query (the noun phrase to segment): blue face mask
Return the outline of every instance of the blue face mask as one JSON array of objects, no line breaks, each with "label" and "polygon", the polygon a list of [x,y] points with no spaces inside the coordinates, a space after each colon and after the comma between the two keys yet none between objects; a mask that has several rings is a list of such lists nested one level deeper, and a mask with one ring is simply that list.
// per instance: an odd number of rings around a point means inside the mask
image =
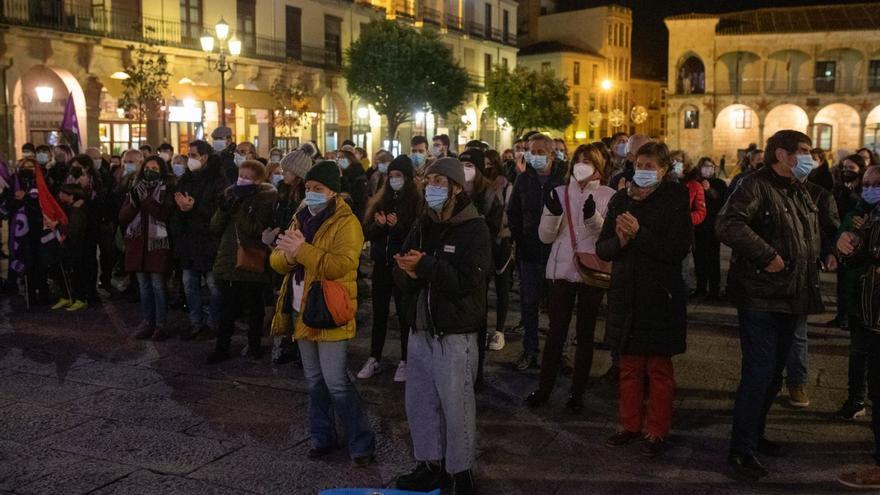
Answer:
[{"label": "blue face mask", "polygon": [[137,168],[137,164],[130,162],[125,162],[123,163],[124,171],[124,175],[128,175],[135,172]]},{"label": "blue face mask", "polygon": [[186,166],[182,164],[176,163],[172,164],[172,168],[173,174],[177,177],[179,177],[183,175],[186,169]]},{"label": "blue face mask", "polygon": [[537,171],[541,171],[547,168],[548,162],[546,155],[531,155],[531,159],[530,163],[532,167]]},{"label": "blue face mask", "polygon": [[421,153],[412,153],[410,156],[412,162],[415,167],[420,167],[425,161],[425,155]]},{"label": "blue face mask", "polygon": [[350,166],[350,161],[346,158],[339,158],[337,162],[340,169],[345,170]]},{"label": "blue face mask", "polygon": [[425,198],[427,203],[430,208],[437,212],[441,211],[448,198],[448,188],[428,185],[425,190]]},{"label": "blue face mask", "polygon": [[379,163],[377,167],[379,172],[383,174],[385,174],[387,173],[389,164],[387,163]]},{"label": "blue face mask", "polygon": [[627,151],[626,153],[627,141],[623,141],[617,144],[615,148],[615,153],[618,157],[622,158],[626,157]]},{"label": "blue face mask", "polygon": [[638,187],[645,188],[649,188],[657,185],[658,181],[657,175],[657,171],[653,170],[635,170],[633,180]]},{"label": "blue face mask", "polygon": [[281,174],[272,174],[271,179],[272,184],[277,187],[281,182],[283,179],[283,175]]},{"label": "blue face mask", "polygon": [[683,163],[679,161],[675,161],[674,163],[673,161],[673,170],[676,175],[676,176],[681,177],[683,174]]},{"label": "blue face mask", "polygon": [[867,203],[872,205],[880,203],[880,186],[871,186],[867,187],[864,187],[861,194],[861,198]]},{"label": "blue face mask", "polygon": [[792,170],[792,173],[798,181],[803,182],[806,180],[813,168],[814,164],[811,154],[798,154],[797,157],[797,162],[795,166]]},{"label": "blue face mask", "polygon": [[305,193],[305,197],[303,201],[305,205],[311,208],[318,208],[324,206],[328,202],[328,198],[325,194],[313,191],[309,191]]}]

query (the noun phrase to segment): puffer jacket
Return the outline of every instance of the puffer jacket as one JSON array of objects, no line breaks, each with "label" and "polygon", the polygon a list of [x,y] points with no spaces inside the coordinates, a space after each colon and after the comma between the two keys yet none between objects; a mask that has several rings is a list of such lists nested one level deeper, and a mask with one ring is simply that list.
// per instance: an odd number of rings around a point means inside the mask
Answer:
[{"label": "puffer jacket", "polygon": [[211,219],[211,230],[214,235],[221,236],[213,269],[215,279],[237,282],[271,283],[271,273],[268,268],[261,273],[243,270],[236,268],[239,242],[243,245],[256,248],[266,248],[262,241],[262,232],[271,224],[274,205],[277,198],[277,191],[271,184],[260,183],[256,192],[239,199],[234,199],[233,191],[236,186],[230,186],[225,192],[220,205]]},{"label": "puffer jacket", "polygon": [[[539,236],[542,242],[552,244],[551,252],[546,267],[546,278],[552,280],[565,280],[575,283],[584,282],[575,263],[575,254],[572,247],[570,232],[565,211],[570,210],[575,232],[578,252],[596,253],[596,243],[601,232],[610,201],[615,192],[612,188],[601,185],[598,180],[592,181],[583,189],[579,186],[576,180],[572,178],[567,186],[558,186],[556,190],[564,211],[562,215],[554,216],[545,206],[539,228]],[[596,212],[591,219],[583,219],[583,203],[592,195],[596,205]],[[569,204],[566,204],[564,195],[567,187],[569,196]]]},{"label": "puffer jacket", "polygon": [[[733,192],[719,214],[716,229],[719,240],[733,249],[728,280],[728,292],[734,305],[740,308],[792,314],[814,314],[822,312],[823,307],[820,295],[818,265],[821,243],[818,209],[805,185],[793,179],[780,176],[769,165],[745,176]],[[763,269],[778,255],[784,260],[785,267],[780,273],[770,273]]]},{"label": "puffer jacket", "polygon": [[[331,280],[340,283],[345,289],[353,308],[357,308],[357,272],[360,254],[364,240],[360,222],[342,196],[336,196],[334,213],[323,222],[316,232],[312,242],[303,244],[295,256],[294,264],[289,264],[283,252],[276,248],[271,254],[270,263],[274,271],[285,276],[277,299],[276,308],[271,327],[272,334],[277,336],[288,334],[293,323],[291,313],[285,309],[286,299],[292,297],[293,273],[298,266],[302,266],[304,270],[302,305],[295,324],[294,339],[321,342],[328,342],[348,340],[355,336],[356,323],[354,319],[341,327],[332,329],[313,329],[306,326],[302,320],[302,315],[306,309],[307,292],[313,281]],[[295,215],[288,230],[299,230],[299,221]]]},{"label": "puffer jacket", "polygon": [[[693,228],[690,215],[688,190],[679,182],[663,182],[652,194],[640,201],[632,199],[626,190],[618,191],[611,200],[596,248],[597,255],[605,261],[613,262],[610,288],[608,294],[608,313],[606,321],[606,333],[609,344],[624,354],[670,356],[682,353],[686,351],[687,297],[681,271],[682,261],[688,253]],[[615,232],[616,218],[627,211],[636,218],[640,227],[636,237],[622,248]]]},{"label": "puffer jacket", "polygon": [[688,189],[690,212],[692,223],[695,226],[701,225],[706,218],[707,212],[704,189],[701,183],[695,180],[684,182]]},{"label": "puffer jacket", "polygon": [[415,327],[440,337],[447,334],[475,333],[485,324],[486,310],[486,281],[492,272],[491,241],[487,225],[464,192],[456,196],[456,204],[452,217],[441,223],[433,210],[427,210],[427,217],[416,223],[403,245],[402,252],[415,249],[426,253],[416,267],[417,278],[413,279],[397,267],[394,268],[394,280],[403,293],[407,303],[402,305],[406,312],[405,320]]},{"label": "puffer jacket", "polygon": [[177,183],[177,192],[191,196],[194,200],[193,209],[185,213],[175,206],[169,225],[174,241],[173,248],[175,257],[179,260],[181,268],[206,272],[212,270],[219,243],[219,236],[213,233],[210,228],[211,219],[216,211],[227,185],[226,178],[222,173],[220,160],[217,155],[211,155],[205,167],[195,172],[187,170]]},{"label": "puffer jacket", "polygon": [[516,178],[513,191],[507,207],[508,221],[512,239],[516,246],[517,259],[532,263],[545,263],[550,253],[550,246],[542,242],[538,236],[538,228],[540,224],[545,190],[563,185],[563,180],[553,173],[546,177],[546,181],[542,184],[538,174],[530,165],[526,170]]}]

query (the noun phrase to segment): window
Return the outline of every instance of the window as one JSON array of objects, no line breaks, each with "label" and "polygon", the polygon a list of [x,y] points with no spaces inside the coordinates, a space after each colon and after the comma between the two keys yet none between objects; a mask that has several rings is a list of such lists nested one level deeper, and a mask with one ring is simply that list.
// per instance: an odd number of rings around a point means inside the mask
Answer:
[{"label": "window", "polygon": [[833,127],[828,124],[815,123],[814,128],[814,133],[813,142],[814,146],[826,150],[830,150],[832,147]]},{"label": "window", "polygon": [[835,88],[836,72],[836,61],[821,61],[816,63],[815,78],[815,89],[817,93],[829,93],[834,92]]},{"label": "window", "polygon": [[297,60],[301,59],[302,51],[302,26],[301,21],[302,13],[300,8],[290,6],[286,6],[286,53],[288,58]]},{"label": "window", "polygon": [[503,38],[502,42],[508,42],[509,37],[510,33],[509,28],[509,10],[503,10],[503,19],[502,30]]},{"label": "window", "polygon": [[580,62],[574,62],[573,65],[573,85],[580,85]]},{"label": "window", "polygon": [[592,67],[592,86],[596,86],[598,80],[598,76],[599,68],[598,64],[593,64]]},{"label": "window", "polygon": [[880,60],[872,60],[869,62],[868,77],[868,90],[874,92],[880,91]]},{"label": "window", "polygon": [[580,105],[580,93],[578,92],[574,92],[572,96],[572,110],[574,114],[578,114],[579,113]]},{"label": "window", "polygon": [[684,112],[684,129],[699,129],[699,111],[695,109],[686,109]]},{"label": "window", "polygon": [[588,111],[592,111],[596,109],[597,107],[596,95],[594,94],[590,94],[589,97],[589,104]]},{"label": "window", "polygon": [[181,35],[184,39],[197,40],[202,34],[201,0],[180,0]]},{"label": "window", "polygon": [[614,29],[613,25],[609,24],[608,27],[608,44],[611,45],[613,44],[613,29]]},{"label": "window", "polygon": [[751,110],[744,108],[741,108],[733,110],[733,114],[734,126],[737,129],[750,129],[752,126],[752,114]]},{"label": "window", "polygon": [[341,27],[342,18],[333,16],[325,15],[325,42],[326,58],[327,64],[336,67],[341,66],[342,58]]},{"label": "window", "polygon": [[486,3],[485,6],[485,23],[484,21],[485,37],[487,39],[492,39],[492,6],[490,3]]},{"label": "window", "polygon": [[485,54],[484,55],[484,75],[487,76],[492,73],[492,55],[487,53]]},{"label": "window", "polygon": [[551,64],[550,62],[542,62],[541,67],[541,72],[544,73],[552,73]]},{"label": "window", "polygon": [[247,52],[254,52],[256,45],[255,14],[255,0],[237,0],[237,31],[236,35],[242,42],[243,50]]},{"label": "window", "polygon": [[506,57],[502,57],[501,61],[501,65],[506,71],[508,68],[508,60]]}]

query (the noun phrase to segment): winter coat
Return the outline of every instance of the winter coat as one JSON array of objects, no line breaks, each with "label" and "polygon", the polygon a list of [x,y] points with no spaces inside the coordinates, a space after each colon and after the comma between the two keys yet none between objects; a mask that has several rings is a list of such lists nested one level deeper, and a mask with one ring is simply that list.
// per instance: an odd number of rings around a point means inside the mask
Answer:
[{"label": "winter coat", "polygon": [[166,273],[170,272],[172,259],[170,246],[165,249],[158,249],[151,251],[148,248],[149,241],[148,236],[149,216],[160,222],[167,222],[170,217],[175,206],[173,199],[173,189],[165,184],[156,187],[165,187],[157,202],[151,194],[141,200],[139,207],[132,204],[130,196],[126,195],[119,214],[120,227],[125,235],[128,225],[134,220],[138,213],[141,213],[140,232],[133,236],[124,235],[124,266],[127,272]]},{"label": "winter coat", "polygon": [[689,193],[689,207],[692,223],[695,227],[699,225],[706,219],[706,206],[704,189],[701,183],[694,180],[686,181],[685,183]]},{"label": "winter coat", "polygon": [[[819,276],[817,263],[820,255],[821,242],[818,209],[805,185],[793,179],[778,175],[769,165],[744,177],[720,213],[716,228],[719,240],[733,249],[728,280],[728,293],[735,306],[752,310],[799,314],[813,314],[821,312],[823,308],[819,290]],[[778,254],[786,265],[780,273],[770,273],[764,270]]]},{"label": "winter coat", "polygon": [[175,256],[179,261],[182,269],[189,269],[201,272],[210,272],[213,268],[219,243],[219,236],[211,231],[210,225],[227,185],[226,178],[221,172],[221,166],[219,156],[211,155],[205,167],[195,172],[187,170],[177,183],[177,192],[187,194],[194,199],[193,208],[185,213],[176,206],[170,222],[170,226],[174,242],[173,247]]},{"label": "winter coat", "polygon": [[532,167],[527,167],[526,171],[517,177],[507,210],[511,237],[516,245],[516,253],[518,260],[534,263],[545,263],[550,253],[550,246],[539,239],[538,232],[544,200],[545,191],[563,184],[563,180],[553,174],[543,177],[547,180],[542,184],[536,171]]},{"label": "winter coat", "polygon": [[[641,201],[636,201],[625,191],[617,192],[611,200],[596,250],[601,259],[613,262],[611,284],[608,294],[608,314],[605,327],[609,342],[623,354],[670,356],[686,352],[686,314],[687,296],[681,272],[682,261],[688,253],[693,228],[690,215],[688,190],[682,184],[675,182],[662,182],[654,192]],[[625,247],[621,246],[615,230],[617,216],[627,211],[637,219],[640,227],[636,236]]]},{"label": "winter coat", "polygon": [[[555,217],[545,206],[539,229],[539,236],[541,241],[552,245],[551,252],[546,269],[546,278],[550,280],[565,280],[575,283],[583,283],[582,278],[576,264],[566,213],[569,209],[574,227],[578,252],[596,254],[596,243],[602,229],[609,202],[616,192],[612,189],[603,185],[597,180],[591,181],[582,189],[573,177],[567,186],[558,186],[556,190],[563,208],[563,214]],[[596,205],[596,213],[589,219],[583,219],[583,204],[592,195]],[[565,201],[565,192],[567,188],[569,196],[569,205]]]},{"label": "winter coat", "polygon": [[[292,314],[284,308],[292,296],[293,272],[299,266],[304,267],[302,306],[295,324],[294,339],[321,342],[332,342],[352,339],[355,335],[357,321],[353,319],[341,327],[332,329],[310,329],[302,320],[302,315],[306,310],[307,294],[312,282],[326,280],[338,282],[344,287],[353,308],[357,309],[357,271],[360,254],[364,240],[360,223],[346,202],[338,195],[335,201],[335,212],[319,226],[311,243],[304,243],[296,254],[293,266],[289,264],[283,251],[276,248],[270,258],[272,269],[285,276],[280,290],[272,323],[272,335],[288,334],[293,323]],[[298,220],[295,216],[289,229],[299,229]]]},{"label": "winter coat", "polygon": [[838,214],[844,217],[850,213],[858,204],[860,200],[859,193],[842,184],[838,184],[833,187],[831,192],[836,203]]},{"label": "winter coat", "polygon": [[369,188],[366,175],[363,169],[352,163],[343,173],[342,182],[342,191],[350,197],[353,212],[360,221],[363,222],[367,204],[369,197]]},{"label": "winter coat", "polygon": [[231,143],[223,150],[213,155],[219,157],[221,173],[226,179],[227,184],[235,184],[238,177],[238,168],[235,163],[234,159],[234,155],[236,147],[236,143]]},{"label": "winter coat", "polygon": [[86,245],[96,240],[88,238],[88,228],[89,206],[86,201],[80,206],[67,205],[63,208],[68,219],[68,224],[61,229],[65,236],[61,253],[64,259],[76,262],[84,262],[83,258],[86,252]]},{"label": "winter coat", "polygon": [[[839,233],[849,232],[855,234],[859,240],[856,250],[850,256],[840,256],[840,282],[847,301],[853,302],[848,306],[849,318],[859,318],[866,327],[876,331],[880,330],[880,278],[875,267],[880,266],[880,258],[872,254],[880,252],[880,211],[876,207],[862,200],[844,219],[839,228]],[[853,219],[858,216],[866,218],[862,229],[856,229],[853,225]]]},{"label": "winter coat", "polygon": [[484,217],[490,232],[490,238],[494,240],[499,236],[502,228],[503,218],[504,214],[501,203],[494,190],[488,187],[481,192],[473,192],[469,193],[469,197],[480,215]]},{"label": "winter coat", "polygon": [[834,180],[832,174],[831,174],[829,165],[825,163],[811,171],[807,180],[817,185],[830,192],[834,186]]},{"label": "winter coat", "polygon": [[220,239],[213,268],[214,276],[217,280],[271,284],[271,273],[268,267],[261,273],[253,272],[236,268],[239,243],[247,247],[268,249],[262,242],[262,233],[271,223],[274,204],[277,199],[277,190],[270,184],[262,183],[257,185],[256,192],[241,198],[235,198],[233,192],[237,186],[228,187],[221,198],[219,206],[212,217],[210,225],[211,233]]},{"label": "winter coat", "polygon": [[507,213],[507,207],[511,198],[513,189],[513,184],[504,176],[499,176],[491,186],[500,204],[502,212],[501,224],[501,228],[497,236],[493,238],[492,253],[496,273],[499,273],[508,268],[512,263],[511,257],[512,249],[511,235]]},{"label": "winter coat", "polygon": [[491,242],[488,227],[466,195],[462,193],[457,196],[456,205],[451,218],[441,223],[434,210],[427,210],[426,215],[414,225],[402,248],[404,252],[414,249],[425,253],[415,269],[417,278],[413,279],[397,266],[393,271],[396,284],[404,294],[406,303],[401,306],[406,313],[404,319],[416,329],[441,337],[447,334],[476,333],[485,323],[487,307],[486,294],[487,277],[492,274]]}]

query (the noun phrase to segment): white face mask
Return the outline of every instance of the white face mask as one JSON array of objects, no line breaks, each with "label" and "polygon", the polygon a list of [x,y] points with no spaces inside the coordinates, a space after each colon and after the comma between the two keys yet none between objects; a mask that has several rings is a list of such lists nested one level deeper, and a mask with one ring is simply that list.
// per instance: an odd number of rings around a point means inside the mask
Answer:
[{"label": "white face mask", "polygon": [[714,167],[710,166],[705,166],[701,168],[701,173],[703,177],[703,178],[708,179],[713,177],[715,173]]},{"label": "white face mask", "polygon": [[466,182],[471,182],[474,180],[476,173],[476,168],[473,166],[465,166],[463,169]]},{"label": "white face mask", "polygon": [[226,147],[226,140],[224,139],[217,139],[213,141],[213,146],[216,151],[221,151],[225,149]]},{"label": "white face mask", "polygon": [[159,157],[163,159],[164,161],[169,162],[171,159],[172,158],[170,153],[166,152],[160,152],[159,155]]},{"label": "white face mask", "polygon": [[200,160],[190,157],[187,162],[187,167],[190,171],[194,172],[202,168],[203,165]]},{"label": "white face mask", "polygon": [[243,164],[246,159],[245,155],[239,153],[235,153],[234,156],[234,162],[237,167],[239,167]]},{"label": "white face mask", "polygon": [[442,147],[437,146],[433,146],[432,148],[432,152],[433,156],[438,157],[440,157],[442,155],[443,151]]},{"label": "white face mask", "polygon": [[595,172],[595,168],[591,165],[586,163],[576,163],[573,168],[572,174],[576,181],[580,182],[589,178],[593,176]]}]

